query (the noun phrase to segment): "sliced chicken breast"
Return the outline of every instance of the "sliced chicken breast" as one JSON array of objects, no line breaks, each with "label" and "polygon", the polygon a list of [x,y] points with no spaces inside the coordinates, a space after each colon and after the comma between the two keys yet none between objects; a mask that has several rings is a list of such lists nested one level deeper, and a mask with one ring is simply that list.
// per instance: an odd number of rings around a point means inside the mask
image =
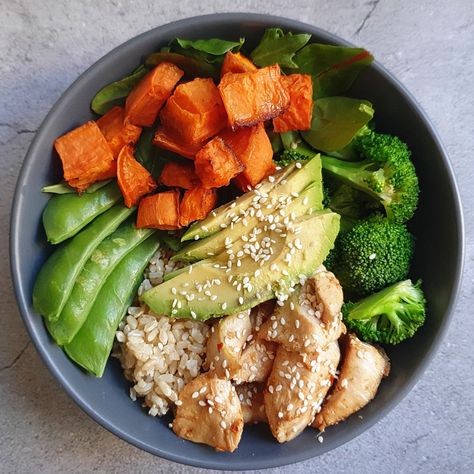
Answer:
[{"label": "sliced chicken breast", "polygon": [[267,422],[267,419],[265,411],[263,394],[264,384],[251,383],[253,384],[242,384],[235,387],[241,404],[244,422],[245,424],[261,422]]},{"label": "sliced chicken breast", "polygon": [[312,353],[304,353],[290,352],[280,345],[277,351],[272,370],[264,392],[264,398],[265,410],[272,433],[281,444],[294,438],[304,430],[312,421],[333,381],[340,357],[339,345],[336,341],[327,346],[325,350],[319,349]]},{"label": "sliced chicken breast", "polygon": [[260,337],[268,341],[278,342],[291,351],[311,353],[337,339],[345,329],[342,323],[341,309],[343,302],[343,296],[342,289],[336,277],[332,273],[322,269],[309,279],[290,296],[283,306],[277,306],[275,312],[262,326],[259,333]]},{"label": "sliced chicken breast", "polygon": [[233,377],[239,370],[241,366],[240,361],[243,348],[252,331],[252,327],[250,317],[250,311],[243,312],[221,318],[212,326],[207,342],[205,368],[215,372],[217,376],[229,378]]},{"label": "sliced chicken breast", "polygon": [[200,375],[188,383],[181,391],[177,403],[176,415],[172,425],[173,431],[179,436],[187,440],[208,445],[219,451],[233,452],[237,447],[240,441],[244,425],[241,404],[235,389],[229,380],[217,377],[214,373],[210,372]]},{"label": "sliced chicken breast", "polygon": [[313,426],[322,431],[328,426],[336,424],[362,408],[373,399],[383,377],[388,375],[390,370],[389,360],[383,349],[361,341],[353,334],[349,334],[345,339],[345,348],[341,370],[333,391],[326,399],[319,414],[317,415]]},{"label": "sliced chicken breast", "polygon": [[270,374],[273,365],[277,344],[259,339],[255,340],[251,340],[242,351],[240,362],[241,367],[235,374],[233,378],[237,385],[238,384],[249,382],[265,382]]}]

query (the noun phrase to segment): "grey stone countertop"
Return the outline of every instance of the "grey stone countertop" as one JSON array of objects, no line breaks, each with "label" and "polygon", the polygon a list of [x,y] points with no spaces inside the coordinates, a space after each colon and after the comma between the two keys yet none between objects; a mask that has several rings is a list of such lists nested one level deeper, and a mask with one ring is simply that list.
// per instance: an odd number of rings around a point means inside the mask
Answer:
[{"label": "grey stone countertop", "polygon": [[318,26],[370,50],[414,95],[433,121],[447,147],[462,194],[467,235],[464,279],[453,322],[437,355],[413,391],[387,416],[369,431],[343,446],[316,459],[272,471],[276,473],[341,472],[367,473],[474,472],[474,418],[473,351],[474,211],[473,177],[474,123],[474,3],[470,0],[435,1],[382,0],[366,1],[350,0],[292,1],[274,0],[206,1],[133,1],[1,0],[0,6],[0,292],[2,329],[0,333],[0,472],[160,472],[165,473],[206,472],[156,458],[120,440],[95,423],[72,402],[46,369],[29,340],[17,308],[11,282],[8,258],[9,215],[15,183],[28,146],[45,115],[71,82],[90,65],[114,47],[137,34],[164,23],[194,15],[230,11],[260,12],[292,17]]}]

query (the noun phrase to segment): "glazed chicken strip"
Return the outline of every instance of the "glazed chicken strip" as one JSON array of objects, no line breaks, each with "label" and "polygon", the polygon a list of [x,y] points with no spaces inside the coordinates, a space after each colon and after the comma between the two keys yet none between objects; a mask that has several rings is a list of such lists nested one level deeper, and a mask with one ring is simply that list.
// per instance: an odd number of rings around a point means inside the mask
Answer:
[{"label": "glazed chicken strip", "polygon": [[259,330],[263,323],[270,317],[274,310],[275,305],[274,301],[269,301],[256,306],[251,311],[250,318],[252,330],[242,351],[240,362],[241,368],[238,370],[233,378],[237,384],[248,382],[265,382],[270,374],[277,345],[274,343],[263,340],[259,336]]},{"label": "glazed chicken strip", "polygon": [[259,335],[263,339],[280,343],[291,351],[311,353],[337,339],[345,328],[342,322],[341,308],[343,303],[343,292],[338,280],[333,273],[326,271],[323,266],[314,276],[310,278],[290,296],[283,306],[278,306],[273,314],[261,327]]},{"label": "glazed chicken strip", "polygon": [[265,410],[271,430],[275,438],[281,443],[291,440],[299,434],[312,422],[315,415],[332,383],[340,357],[339,345],[336,341],[327,346],[325,350],[318,350],[313,353],[300,353],[287,351],[283,346],[279,346],[274,362],[273,367],[264,392],[264,398]]},{"label": "glazed chicken strip", "polygon": [[235,387],[241,404],[244,422],[247,423],[267,422],[264,404],[263,392],[264,384],[251,383],[253,384],[242,384]]},{"label": "glazed chicken strip", "polygon": [[339,377],[332,393],[328,396],[315,420],[313,427],[322,431],[328,426],[336,424],[362,408],[373,399],[383,377],[389,375],[390,365],[388,358],[383,349],[361,341],[355,335],[351,334],[345,338],[345,351]]},{"label": "glazed chicken strip", "polygon": [[176,411],[176,415],[172,425],[174,433],[187,440],[212,446],[219,451],[233,452],[237,447],[240,441],[244,425],[241,404],[235,389],[229,380],[219,378],[211,372],[200,375],[188,383],[180,393]]},{"label": "glazed chicken strip", "polygon": [[239,384],[247,382],[265,382],[271,372],[275,355],[277,344],[258,339],[256,340],[251,340],[246,346],[242,352],[240,363],[241,367],[235,374],[233,378],[236,383]]},{"label": "glazed chicken strip", "polygon": [[239,370],[241,366],[240,361],[242,350],[251,333],[252,327],[250,319],[250,311],[243,312],[221,318],[211,327],[207,343],[205,368],[215,372],[217,376],[229,378],[233,377]]}]

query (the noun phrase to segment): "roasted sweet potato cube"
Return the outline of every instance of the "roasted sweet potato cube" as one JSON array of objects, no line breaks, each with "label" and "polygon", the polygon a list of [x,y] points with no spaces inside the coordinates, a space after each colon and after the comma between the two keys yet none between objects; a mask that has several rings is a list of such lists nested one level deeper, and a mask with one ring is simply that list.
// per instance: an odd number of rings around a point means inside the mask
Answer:
[{"label": "roasted sweet potato cube", "polygon": [[117,159],[118,155],[123,147],[124,145],[135,145],[140,136],[142,129],[132,124],[125,121],[125,111],[122,107],[116,106],[109,110],[106,114],[99,118],[96,122],[107,141],[112,151],[114,159]]},{"label": "roasted sweet potato cube", "polygon": [[174,230],[180,228],[179,219],[179,204],[180,192],[177,190],[172,190],[145,197],[141,200],[139,205],[136,226],[139,228],[155,228],[165,230]]},{"label": "roasted sweet potato cube", "polygon": [[160,115],[161,120],[163,127],[174,134],[188,145],[201,143],[217,134],[227,123],[227,119],[224,107],[219,93],[212,79],[208,78],[197,78],[192,81],[178,86],[173,94],[167,102]]},{"label": "roasted sweet potato cube", "polygon": [[221,71],[221,77],[230,72],[232,73],[236,73],[251,72],[257,70],[257,67],[246,57],[239,52],[235,53],[230,51],[226,53],[222,66]]},{"label": "roasted sweet potato cube", "polygon": [[162,62],[146,75],[129,94],[126,100],[126,120],[135,125],[149,127],[154,123],[160,110],[185,72],[173,64],[168,62]]},{"label": "roasted sweet potato cube", "polygon": [[65,181],[80,192],[84,191],[89,185],[97,181],[113,176],[115,173],[115,164],[112,152],[104,136],[95,122],[90,121],[75,129],[56,139],[54,143],[55,148],[62,162]]},{"label": "roasted sweet potato cube", "polygon": [[170,187],[177,187],[185,189],[191,189],[196,187],[201,183],[195,172],[193,163],[191,162],[182,163],[180,162],[170,161],[165,164],[162,170],[159,181],[164,185]]},{"label": "roasted sweet potato cube", "polygon": [[197,187],[187,190],[184,194],[180,206],[180,226],[187,226],[192,222],[204,219],[215,206],[217,202],[217,193],[215,189],[208,189],[201,187]]},{"label": "roasted sweet potato cube", "polygon": [[190,159],[194,159],[194,157],[204,143],[192,144],[185,143],[182,139],[177,137],[175,133],[163,127],[159,127],[155,134],[153,143],[157,146],[164,149],[168,150],[179,155]]},{"label": "roasted sweet potato cube", "polygon": [[312,79],[310,75],[296,74],[286,76],[282,76],[281,80],[286,90],[290,97],[290,104],[288,108],[284,113],[273,119],[273,124],[275,132],[281,133],[296,130],[308,130],[311,126],[311,120],[313,105],[312,97],[313,93]]},{"label": "roasted sweet potato cube", "polygon": [[234,152],[245,168],[244,171],[235,178],[234,182],[244,191],[254,187],[266,177],[274,172],[275,166],[272,160],[273,154],[271,143],[264,127],[261,123],[252,127],[241,128],[234,131],[230,129],[226,129],[219,135]]},{"label": "roasted sweet potato cube", "polygon": [[217,188],[228,185],[232,179],[243,171],[244,167],[230,147],[219,137],[215,137],[200,149],[195,158],[195,170],[204,188]]},{"label": "roasted sweet potato cube", "polygon": [[155,189],[157,185],[148,171],[139,163],[135,159],[133,153],[133,146],[127,145],[122,148],[117,160],[117,178],[118,184],[124,198],[124,202],[127,207],[135,206],[141,198]]},{"label": "roasted sweet potato cube", "polygon": [[263,121],[271,119],[281,114],[288,108],[290,99],[281,81],[280,69],[278,65],[274,65],[246,73],[228,73],[223,76],[218,86],[230,124],[233,129],[243,126],[251,126]]}]

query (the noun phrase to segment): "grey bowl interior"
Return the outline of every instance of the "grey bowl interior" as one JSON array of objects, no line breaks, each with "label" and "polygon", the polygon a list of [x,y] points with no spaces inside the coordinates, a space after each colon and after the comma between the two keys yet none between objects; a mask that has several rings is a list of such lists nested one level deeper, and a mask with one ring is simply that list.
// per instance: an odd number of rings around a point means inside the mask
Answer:
[{"label": "grey bowl interior", "polygon": [[[375,399],[361,412],[363,419],[356,416],[326,431],[324,444],[316,443],[314,430],[308,429],[294,441],[281,446],[273,439],[266,425],[246,427],[239,449],[233,454],[217,453],[210,448],[178,439],[167,426],[169,419],[154,419],[128,398],[128,386],[116,361],[110,361],[103,379],[97,379],[87,375],[67,359],[63,352],[53,344],[46,332],[41,317],[32,309],[31,294],[35,275],[51,249],[46,243],[41,224],[41,214],[48,197],[40,192],[42,186],[59,179],[59,162],[52,152],[54,138],[93,117],[88,106],[95,92],[105,84],[124,75],[137,66],[143,56],[154,51],[174,37],[221,37],[231,39],[245,36],[250,47],[259,38],[265,27],[278,26],[295,32],[302,31],[313,33],[312,40],[334,44],[347,44],[338,38],[312,26],[277,17],[247,14],[222,14],[187,19],[153,29],[121,45],[88,69],[64,94],[45,119],[28,152],[17,186],[11,221],[11,251],[12,275],[22,316],[38,352],[61,385],[78,404],[100,424],[127,441],[154,454],[177,462],[216,469],[258,469],[288,464],[319,455],[348,441],[367,429],[391,410],[413,386],[432,357],[446,328],[459,285],[462,268],[463,226],[459,197],[449,162],[434,129],[409,93],[377,63],[361,74],[351,91],[351,95],[372,101],[375,106],[378,130],[398,134],[411,147],[421,183],[421,200],[419,210],[410,225],[417,239],[416,256],[411,276],[423,279],[429,307],[426,325],[413,339],[388,351],[392,361],[392,374],[383,383]],[[437,209],[434,220],[432,209]]]}]

